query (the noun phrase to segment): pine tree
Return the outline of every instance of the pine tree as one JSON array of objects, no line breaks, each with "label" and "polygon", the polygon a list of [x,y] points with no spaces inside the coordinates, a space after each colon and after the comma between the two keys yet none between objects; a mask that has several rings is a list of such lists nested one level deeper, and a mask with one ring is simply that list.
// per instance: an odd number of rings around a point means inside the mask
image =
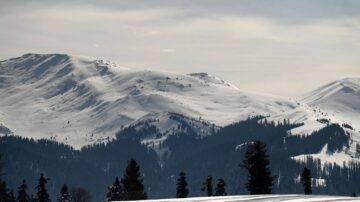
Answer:
[{"label": "pine tree", "polygon": [[76,187],[71,189],[71,202],[88,202],[92,200],[92,196],[91,195],[86,189],[80,187]]},{"label": "pine tree", "polygon": [[208,176],[206,180],[203,184],[203,186],[201,190],[204,191],[206,191],[207,192],[207,196],[213,196],[213,189],[212,180],[212,176]]},{"label": "pine tree", "polygon": [[31,195],[30,201],[33,202],[37,202],[37,199],[33,196],[35,195]]},{"label": "pine tree", "polygon": [[16,202],[16,198],[12,189],[8,194],[8,201],[6,202]]},{"label": "pine tree", "polygon": [[218,181],[216,187],[215,196],[226,196],[227,194],[225,188],[226,184],[224,180],[222,179],[218,179]]},{"label": "pine tree", "polygon": [[58,199],[59,202],[69,202],[71,201],[71,197],[67,186],[68,185],[64,184],[61,189],[60,193],[60,197]]},{"label": "pine tree", "polygon": [[113,185],[108,188],[107,199],[107,201],[119,201],[123,199],[123,194],[121,185],[119,180],[118,177],[116,177],[114,182]]},{"label": "pine tree", "polygon": [[307,195],[312,194],[311,181],[311,171],[307,168],[305,167],[301,175],[301,183],[303,184],[304,190],[304,194]]},{"label": "pine tree", "polygon": [[6,202],[8,201],[9,197],[7,185],[5,181],[2,181],[0,184],[0,201],[3,202],[3,201]]},{"label": "pine tree", "polygon": [[46,187],[46,185],[49,179],[44,177],[44,175],[45,174],[41,173],[39,180],[38,186],[36,187],[37,189],[37,201],[40,202],[51,202],[49,195],[47,192]]},{"label": "pine tree", "polygon": [[25,180],[23,180],[21,185],[18,189],[18,199],[17,197],[18,202],[30,202],[30,198],[27,193],[27,188],[28,188]]},{"label": "pine tree", "polygon": [[2,182],[3,168],[4,163],[3,162],[3,157],[1,153],[0,154],[0,182]]},{"label": "pine tree", "polygon": [[2,180],[3,169],[3,165],[2,156],[0,153],[0,201],[6,201],[8,196],[7,193],[7,189],[6,182]]},{"label": "pine tree", "polygon": [[243,162],[243,167],[248,171],[248,175],[246,185],[247,190],[252,194],[270,194],[272,191],[272,187],[274,179],[268,166],[270,165],[269,157],[266,153],[266,145],[260,141],[256,141],[249,145],[245,154],[245,158]]},{"label": "pine tree", "polygon": [[188,195],[189,191],[187,187],[186,174],[184,172],[180,172],[179,177],[177,182],[176,197],[179,198],[186,198]]},{"label": "pine tree", "polygon": [[137,163],[134,159],[130,159],[130,161],[128,161],[128,164],[123,177],[121,180],[121,182],[123,186],[123,191],[124,195],[123,200],[144,200],[148,197],[147,196],[146,192],[144,191],[143,178],[141,177],[139,165]]}]

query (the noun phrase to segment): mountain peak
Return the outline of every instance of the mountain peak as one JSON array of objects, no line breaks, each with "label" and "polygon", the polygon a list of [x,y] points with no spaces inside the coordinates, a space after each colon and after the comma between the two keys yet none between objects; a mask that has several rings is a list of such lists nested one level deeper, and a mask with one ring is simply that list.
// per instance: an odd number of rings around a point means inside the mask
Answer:
[{"label": "mountain peak", "polygon": [[197,78],[207,83],[211,84],[222,85],[227,87],[231,87],[237,89],[238,89],[237,87],[215,76],[209,74],[205,72],[201,72],[197,73],[192,73],[188,74],[189,76]]},{"label": "mountain peak", "polygon": [[359,91],[360,89],[360,76],[358,77],[347,77],[342,79],[336,82],[340,83],[338,84],[349,88],[355,89],[353,90],[357,91],[355,90]]},{"label": "mountain peak", "polygon": [[322,111],[332,117],[350,123],[356,128],[360,128],[360,123],[358,117],[360,113],[360,77],[348,77],[330,83],[323,86],[305,95],[302,100],[310,106],[317,109]]},{"label": "mountain peak", "polygon": [[[360,94],[360,77],[347,77],[327,84],[313,91],[312,91],[304,96],[304,100],[310,104],[316,103],[319,102],[323,102],[327,99],[335,99],[340,98],[345,95],[353,95]],[[360,105],[360,100],[359,103]]]}]

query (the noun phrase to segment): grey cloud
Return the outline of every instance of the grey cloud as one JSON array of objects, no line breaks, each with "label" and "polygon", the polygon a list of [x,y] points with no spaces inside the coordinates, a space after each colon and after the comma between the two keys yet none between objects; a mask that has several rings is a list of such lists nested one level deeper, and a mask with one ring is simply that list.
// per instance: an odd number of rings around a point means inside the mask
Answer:
[{"label": "grey cloud", "polygon": [[269,0],[195,0],[143,0],[64,0],[60,1],[54,0],[32,0],[28,1],[16,0],[9,1],[1,0],[0,3],[4,8],[5,5],[26,6],[49,6],[64,5],[68,4],[73,5],[88,5],[113,10],[127,10],[150,9],[179,9],[188,15],[178,16],[179,18],[209,16],[225,15],[246,16],[250,17],[257,16],[274,19],[284,23],[302,23],[308,21],[320,19],[355,18],[360,17],[360,1],[356,0]]}]

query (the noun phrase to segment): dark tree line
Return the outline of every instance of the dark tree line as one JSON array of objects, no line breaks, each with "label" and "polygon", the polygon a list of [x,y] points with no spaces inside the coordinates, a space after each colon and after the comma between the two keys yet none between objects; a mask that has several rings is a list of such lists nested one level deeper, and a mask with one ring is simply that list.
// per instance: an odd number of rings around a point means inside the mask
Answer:
[{"label": "dark tree line", "polygon": [[[7,187],[6,182],[2,180],[2,167],[3,169],[1,157],[0,155],[0,202],[51,202],[51,200],[47,190],[46,185],[50,179],[45,177],[42,172],[38,180],[38,184],[36,187],[36,195],[29,196],[28,191],[28,186],[25,180],[23,180],[21,185],[18,188],[17,196],[16,198],[13,190],[9,191]],[[64,184],[61,189],[59,199],[56,201],[61,202],[91,202],[91,196],[85,189],[77,188],[73,188],[70,195],[68,188],[66,184]]]},{"label": "dark tree line", "polygon": [[[6,174],[7,182],[5,190],[9,197],[18,194],[15,189],[18,185],[13,183],[22,182],[21,176],[26,176],[29,187],[36,187],[36,182],[27,179],[37,179],[39,169],[44,169],[51,178],[51,184],[48,188],[49,195],[54,196],[58,195],[57,187],[62,187],[61,179],[70,184],[76,184],[89,190],[96,196],[95,202],[103,199],[106,193],[105,189],[98,189],[98,187],[106,187],[116,174],[121,166],[121,162],[133,157],[140,161],[145,167],[146,178],[148,183],[150,197],[170,197],[174,196],[173,180],[172,176],[179,169],[192,172],[187,173],[187,189],[191,191],[189,195],[198,196],[202,194],[200,187],[203,179],[207,179],[205,174],[210,173],[215,176],[220,176],[226,179],[226,192],[230,194],[244,194],[248,192],[245,185],[247,174],[247,169],[239,169],[237,162],[243,162],[246,151],[246,146],[260,138],[267,146],[271,169],[279,177],[271,188],[272,193],[303,193],[302,185],[298,179],[305,166],[309,169],[314,179],[322,179],[327,186],[313,186],[311,192],[318,194],[348,195],[359,190],[360,170],[360,164],[354,162],[341,166],[334,164],[323,164],[317,159],[308,158],[305,163],[294,161],[291,157],[302,154],[310,154],[318,152],[327,144],[329,152],[336,151],[348,147],[349,137],[338,125],[330,125],[308,136],[296,136],[288,135],[288,130],[295,127],[287,122],[276,124],[269,122],[250,119],[221,129],[219,133],[199,139],[192,136],[197,132],[183,133],[177,133],[167,139],[162,145],[169,147],[172,155],[164,160],[164,169],[160,169],[156,163],[156,155],[151,148],[140,145],[138,142],[120,138],[105,145],[101,144],[90,146],[79,151],[74,151],[62,145],[47,141],[34,141],[10,136],[1,138],[0,147],[1,152],[6,153],[6,158],[12,160],[6,168],[14,172]],[[215,195],[218,183],[213,178],[212,195]],[[65,174],[59,175],[57,170],[68,170]],[[185,127],[187,131],[191,131],[191,126]],[[134,129],[128,133],[138,133]],[[30,199],[38,197],[35,193]],[[34,163],[33,170],[28,168]],[[14,189],[12,195],[9,187]],[[20,163],[25,166],[16,167]],[[43,154],[45,149],[50,152]],[[201,161],[201,164],[192,163]],[[69,194],[73,196],[71,189]],[[134,135],[128,134],[129,137]]]},{"label": "dark tree line", "polygon": [[[269,157],[266,150],[266,145],[260,141],[255,141],[248,144],[244,159],[241,167],[246,169],[248,173],[245,185],[250,194],[271,194],[273,183],[276,177],[272,175],[269,167],[270,163]],[[120,181],[117,176],[111,186],[108,187],[108,192],[106,196],[106,201],[115,201],[144,200],[148,198],[143,183],[143,178],[140,172],[140,167],[134,159],[130,159],[127,166],[124,174]],[[6,182],[1,180],[2,167],[1,158],[0,161],[0,202],[52,202],[46,188],[49,178],[46,178],[42,172],[38,181],[36,197],[32,196],[30,198],[26,190],[28,189],[25,179],[18,189],[18,195],[17,200],[12,190],[8,192]],[[86,202],[91,201],[91,196],[86,190],[79,188],[75,188],[70,192],[66,184],[64,184],[61,189],[57,202]],[[224,179],[218,179],[215,190],[213,188],[212,176],[208,176],[203,184],[202,191],[206,191],[207,196],[223,196],[227,195],[225,188],[226,184]],[[176,187],[176,198],[184,198],[188,197],[189,193],[188,185],[185,172],[180,172]],[[300,180],[304,187],[304,194],[312,194],[311,181],[311,172],[306,166],[301,174]]]}]

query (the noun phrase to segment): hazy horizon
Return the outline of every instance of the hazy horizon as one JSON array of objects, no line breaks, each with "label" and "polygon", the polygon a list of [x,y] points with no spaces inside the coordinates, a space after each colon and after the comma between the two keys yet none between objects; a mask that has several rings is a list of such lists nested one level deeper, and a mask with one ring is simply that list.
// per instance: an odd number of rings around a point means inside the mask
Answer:
[{"label": "hazy horizon", "polygon": [[0,0],[0,51],[0,59],[2,60],[28,53],[63,53],[73,55],[83,55],[97,57],[115,62],[120,65],[136,69],[151,69],[183,73],[198,72],[207,72],[233,84],[243,90],[286,96],[298,96],[327,83],[345,77],[360,75],[360,12],[360,2],[355,0],[281,1],[277,0],[267,1],[262,0],[222,1],[213,0],[201,1],[130,1],[126,0],[120,1],[71,1],[67,0],[62,2],[38,0],[26,2],[16,0],[11,2]]}]

